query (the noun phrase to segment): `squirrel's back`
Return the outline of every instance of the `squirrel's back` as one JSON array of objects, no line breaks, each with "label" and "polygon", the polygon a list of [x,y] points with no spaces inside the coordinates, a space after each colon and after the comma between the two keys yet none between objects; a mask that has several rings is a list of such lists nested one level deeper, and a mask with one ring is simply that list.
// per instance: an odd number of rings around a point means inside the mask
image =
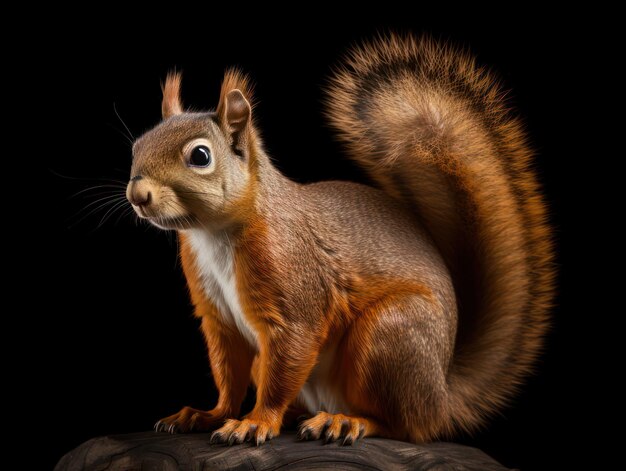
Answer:
[{"label": "squirrel's back", "polygon": [[305,196],[304,201],[298,203],[309,205],[305,210],[309,228],[315,232],[318,238],[326,241],[333,246],[345,264],[348,260],[352,264],[350,268],[360,276],[365,276],[369,273],[376,273],[390,278],[421,279],[435,277],[436,281],[428,284],[441,288],[441,296],[454,297],[447,270],[439,252],[425,229],[404,204],[377,189],[357,183],[341,181],[325,181],[303,186],[299,189]]},{"label": "squirrel's back", "polygon": [[476,65],[474,59],[466,53],[425,38],[389,36],[355,49],[332,79],[327,102],[329,116],[349,150],[351,158],[364,168],[381,189],[410,209],[432,236],[452,275],[459,308],[459,326],[453,362],[448,372],[449,398],[447,432],[474,428],[508,399],[531,368],[541,347],[553,291],[552,247],[545,206],[534,173],[530,168],[531,153],[519,120],[511,116],[501,89],[492,75]]}]

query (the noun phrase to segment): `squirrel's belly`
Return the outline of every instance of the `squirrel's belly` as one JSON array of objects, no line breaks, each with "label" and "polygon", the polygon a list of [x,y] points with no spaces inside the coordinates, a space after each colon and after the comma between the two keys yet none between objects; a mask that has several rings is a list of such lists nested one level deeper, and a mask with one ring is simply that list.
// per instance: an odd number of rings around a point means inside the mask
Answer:
[{"label": "squirrel's belly", "polygon": [[251,345],[258,349],[257,334],[244,315],[236,288],[236,282],[234,274],[234,256],[232,247],[226,235],[218,236],[198,230],[189,230],[189,241],[194,254],[197,268],[205,293],[214,303],[226,323],[235,326]]},{"label": "squirrel's belly", "polygon": [[319,411],[324,411],[330,413],[343,413],[345,414],[350,412],[341,393],[337,389],[337,381],[332,376],[333,367],[336,363],[336,344],[323,350],[318,357],[318,361],[307,381],[300,391],[298,398],[298,402],[308,410],[311,414],[315,414]]}]

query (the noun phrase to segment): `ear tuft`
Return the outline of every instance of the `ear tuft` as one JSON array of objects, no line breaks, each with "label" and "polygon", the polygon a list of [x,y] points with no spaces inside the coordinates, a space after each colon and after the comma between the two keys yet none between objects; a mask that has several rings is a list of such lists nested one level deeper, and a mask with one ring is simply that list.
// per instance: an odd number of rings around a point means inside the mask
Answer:
[{"label": "ear tuft", "polygon": [[248,77],[237,69],[230,69],[225,74],[221,89],[220,98],[217,109],[217,113],[221,122],[229,127],[233,131],[240,131],[250,121],[252,105],[252,88]]},{"label": "ear tuft", "polygon": [[181,114],[183,111],[180,95],[180,91],[182,75],[180,72],[172,71],[174,72],[169,72],[166,78],[165,84],[162,85],[163,98],[162,103],[162,112],[163,120],[175,115]]}]

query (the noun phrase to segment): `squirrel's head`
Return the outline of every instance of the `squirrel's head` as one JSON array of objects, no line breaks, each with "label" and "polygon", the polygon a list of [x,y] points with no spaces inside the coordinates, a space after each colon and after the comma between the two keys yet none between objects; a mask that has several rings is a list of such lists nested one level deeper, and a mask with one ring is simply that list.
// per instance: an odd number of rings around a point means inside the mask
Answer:
[{"label": "squirrel's head", "polygon": [[226,74],[222,87],[219,104],[215,112],[200,113],[183,111],[180,96],[181,74],[169,74],[163,87],[162,122],[136,140],[133,146],[133,161],[126,195],[138,215],[158,227],[165,229],[186,229],[194,227],[204,227],[218,229],[246,217],[254,201],[254,174],[256,167],[256,157],[261,149],[252,122],[251,96],[247,78],[236,71],[231,71]]}]

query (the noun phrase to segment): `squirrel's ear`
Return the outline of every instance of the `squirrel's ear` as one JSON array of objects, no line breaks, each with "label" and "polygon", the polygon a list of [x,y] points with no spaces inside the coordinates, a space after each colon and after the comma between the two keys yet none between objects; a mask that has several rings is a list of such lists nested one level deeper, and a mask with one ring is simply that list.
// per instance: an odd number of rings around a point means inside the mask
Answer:
[{"label": "squirrel's ear", "polygon": [[246,129],[251,117],[251,108],[250,104],[244,96],[242,91],[238,89],[230,90],[225,97],[224,116],[224,122],[232,133],[238,133]]},{"label": "squirrel's ear", "polygon": [[165,83],[162,87],[163,96],[162,105],[162,114],[164,120],[174,115],[181,114],[183,111],[180,96],[181,79],[182,77],[180,72],[171,72],[167,75]]},{"label": "squirrel's ear", "polygon": [[217,115],[220,122],[225,133],[231,137],[233,149],[237,154],[241,155],[246,153],[252,130],[252,107],[250,103],[251,96],[251,92],[247,78],[237,70],[231,70],[226,73],[222,87],[220,97],[220,101],[217,108]]}]

